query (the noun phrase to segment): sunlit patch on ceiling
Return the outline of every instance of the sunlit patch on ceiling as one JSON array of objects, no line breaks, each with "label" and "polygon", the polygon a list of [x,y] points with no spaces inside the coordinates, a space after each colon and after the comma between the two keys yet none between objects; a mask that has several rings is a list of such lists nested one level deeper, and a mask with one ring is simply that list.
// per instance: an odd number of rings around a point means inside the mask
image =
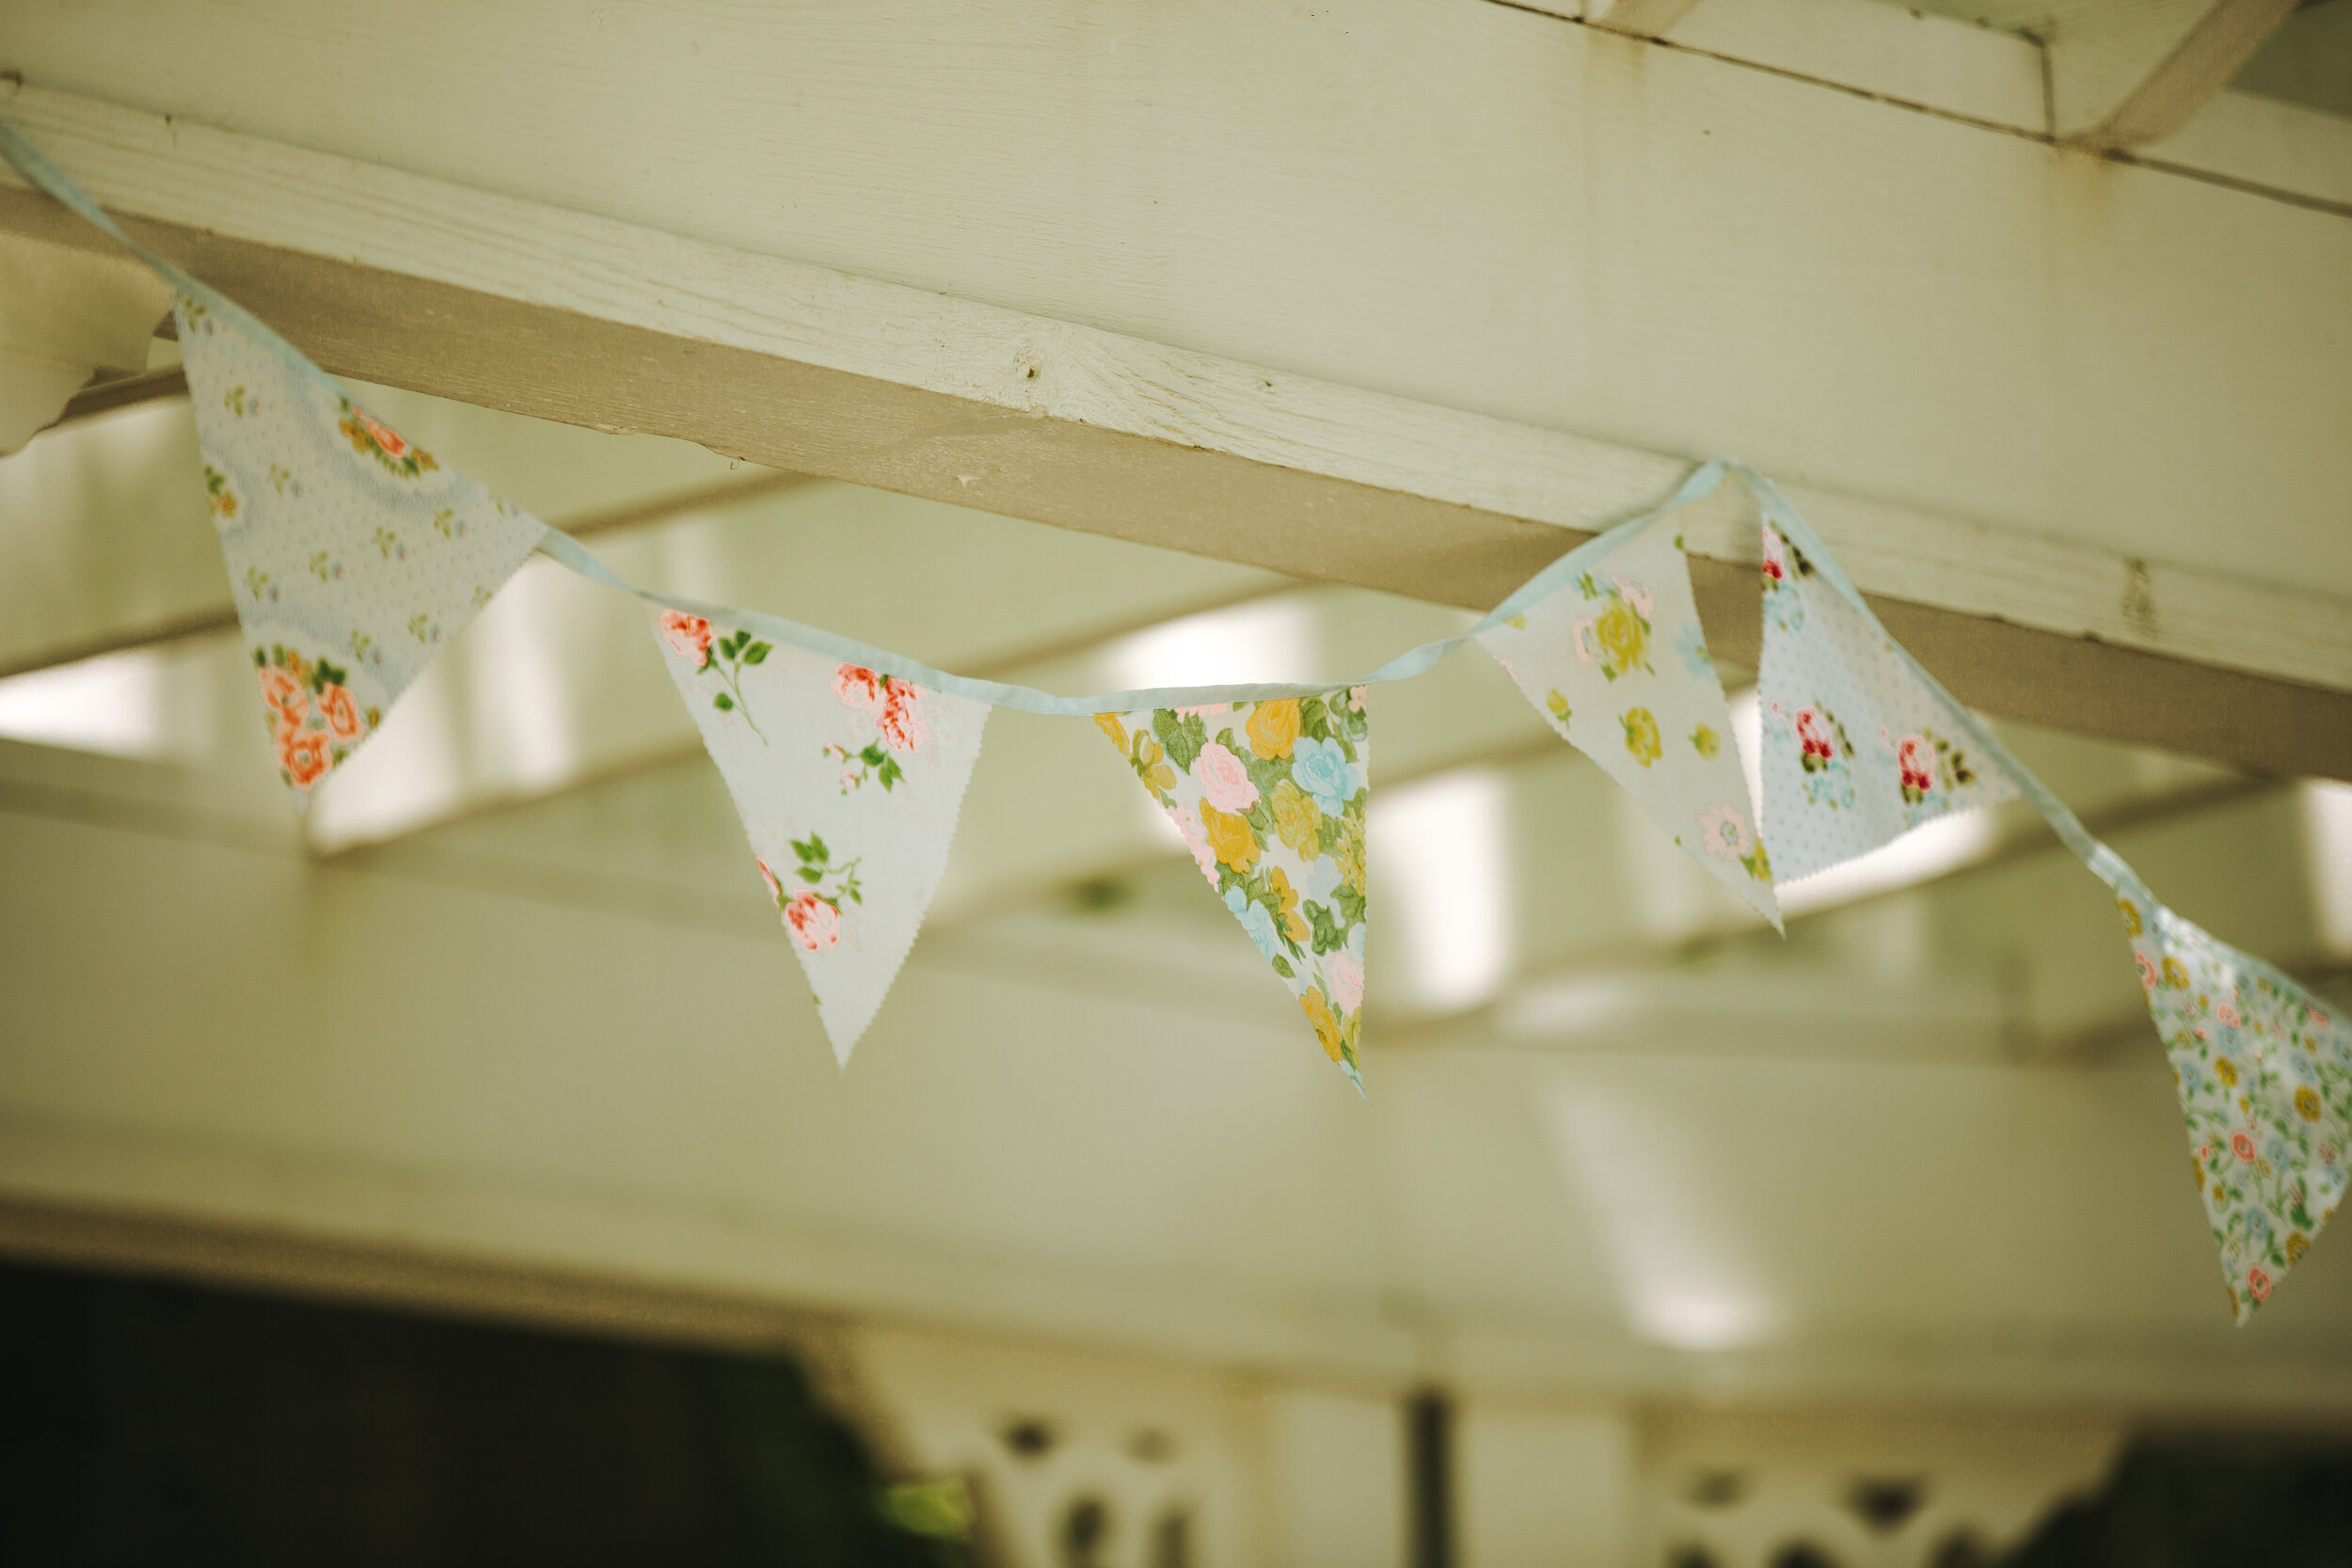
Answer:
[{"label": "sunlit patch on ceiling", "polygon": [[1104,651],[1107,664],[1120,687],[1136,689],[1178,685],[1311,680],[1317,677],[1311,665],[1318,651],[1311,605],[1300,596],[1284,594],[1170,620],[1125,637]]},{"label": "sunlit patch on ceiling", "polygon": [[[40,745],[151,761],[204,764],[215,760],[227,749],[221,733],[225,722],[250,720],[251,672],[233,638],[206,636],[173,643],[125,650],[0,680],[0,736]],[[221,701],[224,686],[235,686],[228,703]]]},{"label": "sunlit patch on ceiling", "polygon": [[1936,878],[1976,861],[1994,847],[1997,838],[1996,818],[1987,811],[1979,811],[1938,818],[1863,856],[1780,889],[1781,907],[1790,916],[1833,907],[1876,894],[1909,887]]},{"label": "sunlit patch on ceiling", "polygon": [[0,681],[0,733],[14,739],[121,756],[155,757],[164,752],[161,656],[152,650],[137,649],[43,670]]},{"label": "sunlit patch on ceiling", "polygon": [[1770,1338],[1781,1324],[1783,1310],[1731,1208],[1727,1184],[1717,1178],[1690,1127],[1669,1110],[1619,1087],[1563,1075],[1549,1098],[1548,1129],[1561,1180],[1592,1226],[1624,1313],[1636,1335],[1658,1343],[1689,1351],[1726,1351]]},{"label": "sunlit patch on ceiling", "polygon": [[1428,1012],[1448,1012],[1484,1004],[1500,990],[1512,968],[1514,892],[1510,861],[1507,780],[1491,768],[1457,770],[1373,795],[1369,829],[1378,919],[1396,921],[1405,939],[1406,986],[1411,1005]]},{"label": "sunlit patch on ceiling", "polygon": [[2338,960],[2352,959],[2352,784],[2312,781],[2303,785],[2303,803],[2312,880],[2312,895],[2318,935],[2328,958]]}]

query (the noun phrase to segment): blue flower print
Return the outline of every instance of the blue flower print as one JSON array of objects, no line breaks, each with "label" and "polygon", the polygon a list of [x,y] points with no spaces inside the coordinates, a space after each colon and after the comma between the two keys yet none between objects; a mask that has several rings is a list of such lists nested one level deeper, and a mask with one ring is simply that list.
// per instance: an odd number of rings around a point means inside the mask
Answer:
[{"label": "blue flower print", "polygon": [[1281,956],[1282,948],[1270,915],[1263,906],[1248,899],[1240,888],[1230,888],[1225,893],[1224,899],[1229,911],[1234,914],[1264,958],[1271,961]]},{"label": "blue flower print", "polygon": [[1683,623],[1677,632],[1676,646],[1688,673],[1694,677],[1715,678],[1714,666],[1705,643],[1703,631],[1698,622],[1694,619]]},{"label": "blue flower print", "polygon": [[1340,744],[1334,740],[1300,739],[1294,751],[1292,777],[1295,784],[1311,793],[1323,814],[1335,816],[1343,815],[1348,802],[1364,784],[1360,765],[1349,763]]}]

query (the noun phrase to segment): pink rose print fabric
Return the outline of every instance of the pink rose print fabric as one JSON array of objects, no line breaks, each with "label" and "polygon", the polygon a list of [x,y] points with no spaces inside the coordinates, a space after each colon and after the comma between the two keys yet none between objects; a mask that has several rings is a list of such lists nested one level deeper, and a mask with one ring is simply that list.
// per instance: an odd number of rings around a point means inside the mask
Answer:
[{"label": "pink rose print fabric", "polygon": [[1182,833],[1201,874],[1298,1001],[1324,1051],[1362,1091],[1359,1063],[1366,911],[1365,822],[1369,798],[1369,723],[1362,687],[1299,698],[1096,715],[1096,723]]},{"label": "pink rose print fabric", "polygon": [[1644,527],[1570,583],[1477,639],[1557,733],[1597,763],[1638,801],[1680,847],[1777,927],[1781,921],[1772,887],[1773,866],[1757,836],[1726,705],[1697,616],[1679,537],[1671,514]]},{"label": "pink rose print fabric", "polygon": [[301,798],[358,750],[400,694],[532,552],[545,530],[537,519],[501,503],[317,379],[301,373],[193,299],[182,298],[175,313],[202,460],[202,476],[256,676],[267,734],[281,778]]},{"label": "pink rose print fabric", "polygon": [[2352,1150],[2352,1026],[2285,978],[2134,891],[2117,899],[2151,1011],[2173,1070],[2187,1129],[2194,1178],[2205,1207],[2234,1314],[2241,1325],[2265,1303],[2285,1273],[2298,1262],[2344,1194]]},{"label": "pink rose print fabric", "polygon": [[842,1066],[878,1010],[913,944],[945,864],[990,707],[673,610],[660,610],[652,626],[669,672],[725,780],[752,847],[755,865],[815,996],[823,1025]]},{"label": "pink rose print fabric", "polygon": [[1759,679],[1763,826],[1778,882],[1793,881],[1858,857],[1932,819],[2015,797],[2014,784],[1963,744],[1963,730],[1946,701],[1921,683],[1876,624],[1840,593],[1769,520],[1763,525],[1764,632]]}]

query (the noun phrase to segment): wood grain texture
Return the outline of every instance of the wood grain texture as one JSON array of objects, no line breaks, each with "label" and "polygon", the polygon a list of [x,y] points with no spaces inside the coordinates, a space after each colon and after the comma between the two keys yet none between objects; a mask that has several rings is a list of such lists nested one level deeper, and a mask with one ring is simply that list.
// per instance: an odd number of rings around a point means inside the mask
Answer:
[{"label": "wood grain texture", "polygon": [[101,254],[24,235],[0,236],[0,348],[38,359],[130,373],[144,369],[148,342],[159,319],[169,309],[170,290],[146,267],[121,256]]},{"label": "wood grain texture", "polygon": [[1634,37],[1655,39],[1668,34],[1692,9],[1698,0],[1594,0],[1585,16],[1589,24],[1599,28]]},{"label": "wood grain texture", "polygon": [[94,371],[127,372],[141,368],[155,323],[168,307],[169,292],[149,270],[122,257],[100,254],[24,235],[0,235],[0,456],[15,453],[39,431],[53,424]]},{"label": "wood grain texture", "polygon": [[[251,301],[331,370],[569,422],[683,436],[755,461],[1326,578],[1477,606],[1489,603],[1580,536],[1669,492],[1688,460],[786,261],[30,88],[8,110],[163,246],[232,294]],[[2218,666],[2278,683],[2313,772],[2344,767],[2319,733],[2343,730],[2336,693],[2352,688],[2352,621],[2337,599],[1979,525],[1797,485],[1789,491],[1873,594],[2177,661]],[[1985,679],[1945,669],[1990,707],[2094,727],[2112,704],[2106,682],[2054,691],[2034,661],[1988,656]],[[2139,738],[2236,759],[2234,718],[2184,707]],[[1729,503],[1693,530],[1699,547],[1725,560],[1753,558],[1753,539]],[[0,191],[0,224],[34,234],[78,226],[38,197]],[[2352,374],[2314,363],[2295,372],[2325,409],[2352,396]],[[2308,268],[2345,246],[2352,230],[2303,213]],[[2125,300],[2126,320],[2175,285]]]},{"label": "wood grain texture", "polygon": [[[206,8],[199,25],[154,0],[91,0],[70,8],[0,8],[0,57],[41,84],[205,125],[752,254],[789,259],[1277,371],[1657,452],[1735,451],[1782,477],[1994,526],[2352,596],[2352,555],[2326,549],[2352,484],[2344,336],[2352,322],[2352,239],[2341,224],[2174,176],[2054,152],[2021,134],[1896,107],[1902,83],[1858,77],[1828,91],[1767,57],[1745,64],[1479,0],[1350,0],[1344,14],[1238,0],[1038,4],[714,0],[683,27],[658,8],[601,14],[593,27],[548,1],[400,0],[399,22],[366,38],[296,0]],[[373,242],[343,221],[324,250],[364,260]],[[245,186],[231,178],[192,219],[215,227]],[[124,37],[172,38],[170,50],[123,51]],[[322,192],[320,215],[359,215]]]},{"label": "wood grain texture", "polygon": [[2223,92],[2175,133],[2136,148],[2131,155],[2143,164],[2169,166],[2296,195],[2330,207],[2344,216],[2352,216],[2352,119],[2278,100],[2241,92]]},{"label": "wood grain texture", "polygon": [[2046,130],[2042,49],[2027,38],[1873,0],[1708,0],[1674,27],[1673,45],[1873,95],[1885,100],[2038,135]]}]

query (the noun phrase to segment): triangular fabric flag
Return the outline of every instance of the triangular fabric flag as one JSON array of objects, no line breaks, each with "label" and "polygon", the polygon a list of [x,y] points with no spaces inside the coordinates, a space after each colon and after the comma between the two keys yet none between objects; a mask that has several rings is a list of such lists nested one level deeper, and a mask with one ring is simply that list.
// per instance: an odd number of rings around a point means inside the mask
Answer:
[{"label": "triangular fabric flag", "polygon": [[944,867],[991,707],[674,610],[654,616],[654,630],[667,667],[731,793],[768,892],[779,909],[841,1066],[874,1017],[913,944]]},{"label": "triangular fabric flag", "polygon": [[2153,1020],[2173,1069],[2196,1172],[2236,1319],[2242,1324],[2267,1300],[2280,1276],[2298,1262],[2344,1194],[2352,1150],[2352,1029],[2296,985],[2158,904],[2125,894],[2117,900]]},{"label": "triangular fabric flag", "polygon": [[1568,584],[1496,627],[1478,633],[1478,640],[1557,733],[1594,760],[1638,801],[1678,845],[1776,927],[1780,924],[1770,859],[1755,830],[1726,702],[1708,651],[1691,588],[1680,536],[1667,516],[1641,529]]},{"label": "triangular fabric flag", "polygon": [[300,798],[362,744],[398,696],[529,557],[546,531],[540,521],[498,500],[466,476],[447,469],[338,392],[323,376],[306,372],[200,302],[183,295],[174,308],[207,490],[281,778]]},{"label": "triangular fabric flag", "polygon": [[1858,857],[1936,817],[2013,798],[2018,791],[2006,775],[1961,744],[1967,728],[1945,699],[1919,679],[1896,645],[1769,520],[1763,524],[1764,628],[1759,677],[1763,828],[1778,881],[1785,884]]},{"label": "triangular fabric flag", "polygon": [[1097,715],[1095,721],[1182,833],[1204,877],[1299,1001],[1326,1052],[1362,1090],[1358,1058],[1364,978],[1369,727],[1361,686],[1299,698]]}]

